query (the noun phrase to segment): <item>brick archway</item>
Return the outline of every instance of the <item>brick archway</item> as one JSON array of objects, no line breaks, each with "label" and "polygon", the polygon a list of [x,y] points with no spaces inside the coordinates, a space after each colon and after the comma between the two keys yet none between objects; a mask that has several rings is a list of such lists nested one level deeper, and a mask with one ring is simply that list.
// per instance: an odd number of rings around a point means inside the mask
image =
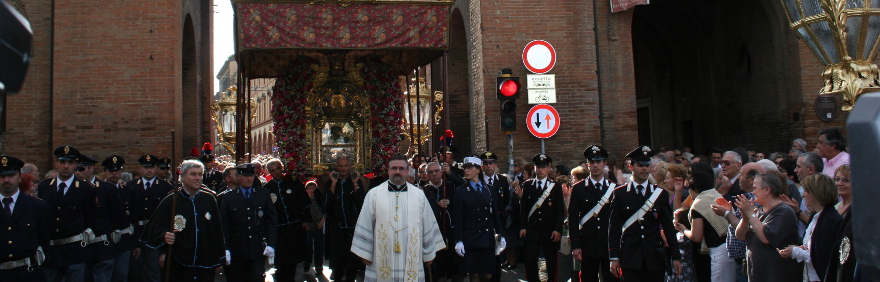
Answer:
[{"label": "brick archway", "polygon": [[180,152],[189,152],[190,148],[199,146],[201,140],[199,134],[202,124],[199,90],[197,52],[196,41],[193,21],[191,15],[187,14],[185,18],[182,37],[181,56],[181,77],[182,101],[181,105],[182,121],[185,126],[180,134],[181,142]]}]

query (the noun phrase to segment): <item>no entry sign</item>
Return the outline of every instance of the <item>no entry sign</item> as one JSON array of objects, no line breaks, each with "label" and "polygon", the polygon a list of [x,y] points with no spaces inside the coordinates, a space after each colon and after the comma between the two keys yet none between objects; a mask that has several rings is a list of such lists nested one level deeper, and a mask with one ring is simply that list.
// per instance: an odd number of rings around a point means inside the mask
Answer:
[{"label": "no entry sign", "polygon": [[556,63],[556,54],[555,50],[548,42],[541,40],[535,40],[528,43],[524,49],[522,54],[523,62],[526,68],[533,73],[542,74],[550,71]]},{"label": "no entry sign", "polygon": [[549,138],[556,134],[559,128],[560,120],[558,112],[552,106],[545,104],[539,104],[531,108],[527,116],[526,123],[530,132],[537,138]]}]

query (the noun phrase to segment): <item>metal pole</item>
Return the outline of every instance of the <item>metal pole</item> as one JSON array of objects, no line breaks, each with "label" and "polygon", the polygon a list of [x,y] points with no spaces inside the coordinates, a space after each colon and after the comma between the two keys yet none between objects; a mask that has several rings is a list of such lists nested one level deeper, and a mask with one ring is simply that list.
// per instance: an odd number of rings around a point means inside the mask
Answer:
[{"label": "metal pole", "polygon": [[513,181],[515,177],[515,171],[514,167],[515,161],[514,162],[513,143],[513,134],[511,133],[509,134],[508,135],[508,178],[509,182]]},{"label": "metal pole", "polygon": [[543,138],[539,139],[541,140],[541,153],[544,154],[545,154],[545,139]]}]

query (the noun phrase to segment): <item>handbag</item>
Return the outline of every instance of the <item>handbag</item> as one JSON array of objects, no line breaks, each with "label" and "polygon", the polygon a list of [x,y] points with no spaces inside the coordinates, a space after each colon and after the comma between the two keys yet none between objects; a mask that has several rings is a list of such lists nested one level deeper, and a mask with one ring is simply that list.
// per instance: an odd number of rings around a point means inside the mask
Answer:
[{"label": "handbag", "polygon": [[[559,253],[563,255],[571,255],[572,252],[570,238],[568,229],[567,228],[563,228],[563,235],[561,236],[560,243]],[[567,223],[563,226],[567,226]]]}]

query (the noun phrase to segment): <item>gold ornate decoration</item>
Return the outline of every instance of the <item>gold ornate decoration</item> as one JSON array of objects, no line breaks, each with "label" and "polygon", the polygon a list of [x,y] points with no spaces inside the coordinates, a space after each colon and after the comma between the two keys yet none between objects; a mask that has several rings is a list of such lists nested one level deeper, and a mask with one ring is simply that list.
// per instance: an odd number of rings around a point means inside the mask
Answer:
[{"label": "gold ornate decoration", "polygon": [[326,54],[327,62],[310,66],[316,73],[312,82],[313,87],[308,96],[308,102],[305,113],[309,120],[306,126],[306,138],[312,144],[310,154],[313,174],[321,174],[327,171],[334,165],[337,158],[343,156],[349,157],[354,170],[362,172],[372,163],[371,145],[369,141],[372,136],[370,118],[371,114],[369,98],[362,87],[364,80],[359,72],[365,66],[360,63],[345,64],[346,58],[346,53],[337,52]]},{"label": "gold ornate decoration", "polygon": [[[236,134],[236,117],[237,113],[236,109],[237,99],[237,86],[233,85],[226,89],[230,91],[221,92],[221,99],[213,102],[211,106],[212,110],[211,117],[214,122],[220,144],[224,146],[230,154],[235,154]],[[245,102],[245,106],[250,108],[251,114],[246,122],[253,124],[257,114],[257,103],[253,98]],[[249,142],[249,134],[245,133],[245,143]]]},{"label": "gold ornate decoration", "polygon": [[443,97],[444,93],[441,91],[435,91],[434,94],[434,102],[437,103],[437,108],[435,114],[435,125],[439,125],[441,120],[441,116],[440,114],[443,110],[444,109],[443,105]]},{"label": "gold ornate decoration", "polygon": [[860,95],[867,92],[880,90],[880,72],[873,62],[878,50],[878,30],[880,26],[871,23],[880,20],[880,8],[876,8],[876,0],[781,0],[789,20],[790,26],[805,42],[809,48],[825,67],[822,77],[824,84],[819,95],[842,95],[841,111],[850,111]]},{"label": "gold ornate decoration", "polygon": [[175,232],[179,232],[184,230],[186,226],[186,222],[187,222],[186,218],[179,214],[174,217],[173,229]]}]

